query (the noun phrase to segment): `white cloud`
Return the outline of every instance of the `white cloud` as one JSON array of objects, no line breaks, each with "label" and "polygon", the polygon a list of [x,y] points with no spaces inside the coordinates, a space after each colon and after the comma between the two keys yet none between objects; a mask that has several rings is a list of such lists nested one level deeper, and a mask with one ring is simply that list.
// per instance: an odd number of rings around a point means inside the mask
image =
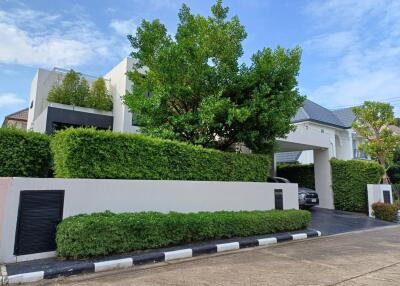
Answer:
[{"label": "white cloud", "polygon": [[307,12],[318,24],[314,31],[318,34],[304,44],[305,50],[314,56],[318,56],[318,61],[322,62],[324,71],[329,77],[334,78],[332,82],[313,89],[308,88],[310,97],[328,106],[338,106],[359,104],[366,100],[383,100],[394,97],[400,97],[400,1],[350,0],[331,0],[323,2],[318,1],[309,6]]},{"label": "white cloud", "polygon": [[350,31],[340,31],[331,33],[321,34],[309,40],[304,43],[304,48],[305,48],[311,51],[315,51],[320,52],[327,55],[340,53],[347,49],[356,43],[356,35]]},{"label": "white cloud", "polygon": [[55,14],[49,14],[25,8],[8,11],[0,11],[0,37],[1,41],[0,50],[0,63],[7,64],[16,64],[32,66],[43,66],[47,67],[56,66],[69,67],[82,65],[100,57],[111,56],[110,52],[113,42],[98,31],[95,25],[84,17],[77,15],[74,17],[69,16],[68,20],[64,19],[63,15]]},{"label": "white cloud", "polygon": [[134,34],[136,31],[137,26],[134,20],[121,20],[115,19],[111,21],[110,26],[116,33],[122,36],[126,36],[132,34]]},{"label": "white cloud", "polygon": [[4,108],[5,107],[10,107],[20,105],[25,103],[25,100],[21,98],[19,98],[16,94],[12,93],[1,93],[0,96],[0,107]]}]

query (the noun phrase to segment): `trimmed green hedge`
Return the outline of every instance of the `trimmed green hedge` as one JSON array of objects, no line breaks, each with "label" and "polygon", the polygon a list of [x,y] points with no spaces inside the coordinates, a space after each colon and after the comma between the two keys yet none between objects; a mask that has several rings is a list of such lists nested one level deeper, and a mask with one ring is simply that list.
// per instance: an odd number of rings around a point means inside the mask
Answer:
[{"label": "trimmed green hedge", "polygon": [[299,187],[304,187],[312,189],[315,189],[314,164],[307,164],[303,165],[299,164],[281,164],[277,166],[277,176],[285,178],[294,183],[298,183]]},{"label": "trimmed green hedge", "polygon": [[0,177],[47,177],[49,171],[51,159],[51,155],[49,143],[49,136],[32,132],[28,132],[12,128],[0,128]]},{"label": "trimmed green hedge", "polygon": [[222,152],[174,141],[157,139],[139,134],[127,134],[80,128],[76,129],[69,129],[56,133],[51,143],[56,177],[70,178],[152,179],[199,180],[222,181],[265,181],[270,169],[270,159],[266,156],[251,154],[241,154]]},{"label": "trimmed green hedge", "polygon": [[270,211],[244,211],[236,212],[226,211],[190,213],[172,213],[164,214],[155,212],[125,213],[118,214],[107,212],[88,215],[80,215],[67,218],[58,225],[56,237],[58,255],[64,257],[77,258],[106,255],[169,246],[198,241],[230,238],[297,230],[306,228],[312,218],[308,211],[298,210],[272,210]]},{"label": "trimmed green hedge", "polygon": [[331,159],[332,175],[332,185],[334,196],[334,204],[336,209],[348,211],[368,213],[367,184],[378,184],[384,172],[383,168],[377,163],[373,161],[351,160],[345,161],[343,160]]}]

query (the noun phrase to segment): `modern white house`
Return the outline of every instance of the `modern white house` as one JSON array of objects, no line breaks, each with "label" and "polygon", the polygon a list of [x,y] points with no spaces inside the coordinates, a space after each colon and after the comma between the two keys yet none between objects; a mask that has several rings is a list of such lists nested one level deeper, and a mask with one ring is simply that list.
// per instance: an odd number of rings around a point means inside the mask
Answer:
[{"label": "modern white house", "polygon": [[[126,72],[132,69],[133,59],[128,57],[123,60],[110,71],[103,76],[113,99],[113,110],[109,112],[97,110],[89,108],[52,103],[47,100],[49,91],[56,85],[60,85],[64,76],[68,71],[54,67],[53,71],[39,68],[32,82],[30,94],[29,109],[27,125],[28,130],[51,134],[56,130],[68,126],[95,126],[100,129],[109,129],[120,132],[137,132],[138,128],[134,123],[134,118],[122,101],[122,97],[127,91],[131,89],[131,83],[127,77]],[[89,85],[97,78],[95,77],[83,74],[81,75],[88,81]]]}]

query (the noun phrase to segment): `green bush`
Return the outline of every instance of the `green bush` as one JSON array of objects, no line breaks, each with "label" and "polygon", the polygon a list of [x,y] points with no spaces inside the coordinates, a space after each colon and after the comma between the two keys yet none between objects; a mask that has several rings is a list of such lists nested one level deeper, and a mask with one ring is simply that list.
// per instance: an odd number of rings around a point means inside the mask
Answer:
[{"label": "green bush", "polygon": [[48,136],[41,134],[32,132],[28,132],[11,128],[0,128],[0,177],[47,177],[50,168],[51,156]]},{"label": "green bush", "polygon": [[398,209],[397,205],[379,202],[378,202],[373,204],[372,205],[373,215],[378,219],[379,219],[392,222],[396,220],[397,216]]},{"label": "green bush", "polygon": [[348,211],[368,213],[367,184],[378,184],[384,172],[383,168],[377,163],[373,161],[351,160],[345,161],[343,160],[331,159],[332,175],[332,187],[334,195],[334,204],[336,209]]},{"label": "green bush", "polygon": [[153,138],[138,134],[132,134],[114,133],[110,131],[99,131],[92,129],[77,128],[79,129],[69,129],[56,133],[51,144],[53,155],[56,176],[64,178],[83,178],[158,179],[193,180],[228,181],[265,181],[270,168],[270,161],[267,156],[230,153],[209,149],[178,142]]},{"label": "green bush", "polygon": [[308,211],[296,210],[272,210],[270,211],[244,211],[236,212],[226,211],[190,213],[186,214],[173,212],[165,214],[155,212],[127,213],[116,214],[108,212],[74,216],[64,220],[58,225],[56,238],[58,255],[63,257],[76,258],[104,255],[169,246],[198,241],[230,238],[297,230],[306,228],[310,222],[311,216]]},{"label": "green bush", "polygon": [[81,74],[74,71],[75,70],[70,70],[64,77],[61,85],[55,85],[50,91],[48,95],[48,101],[58,103],[77,106],[109,111],[113,110],[113,103],[111,95],[107,89],[105,81],[103,78],[99,78],[93,82],[91,89],[85,78],[81,76]]},{"label": "green bush", "polygon": [[277,176],[285,178],[294,183],[298,183],[299,187],[304,187],[312,189],[316,189],[315,188],[314,165],[312,164],[300,165],[302,164],[281,164],[277,166]]}]

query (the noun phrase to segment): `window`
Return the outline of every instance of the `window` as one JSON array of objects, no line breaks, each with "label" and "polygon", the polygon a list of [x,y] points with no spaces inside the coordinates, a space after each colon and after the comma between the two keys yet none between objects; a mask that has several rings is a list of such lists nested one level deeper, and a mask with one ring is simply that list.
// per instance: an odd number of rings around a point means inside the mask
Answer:
[{"label": "window", "polygon": [[137,115],[134,113],[132,113],[132,126],[139,126],[138,119],[137,120]]},{"label": "window", "polygon": [[356,140],[353,139],[352,141],[353,149],[353,158],[356,159],[368,159],[368,158],[365,152],[358,149],[358,145]]},{"label": "window", "polygon": [[357,158],[357,145],[356,140],[353,139],[352,141],[353,153],[353,158]]}]

